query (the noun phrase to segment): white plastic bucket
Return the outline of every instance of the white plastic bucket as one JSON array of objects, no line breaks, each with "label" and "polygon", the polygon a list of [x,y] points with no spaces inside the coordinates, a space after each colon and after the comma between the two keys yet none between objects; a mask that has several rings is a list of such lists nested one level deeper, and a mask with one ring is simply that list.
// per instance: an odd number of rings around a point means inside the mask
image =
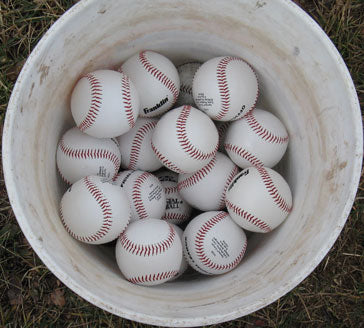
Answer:
[{"label": "white plastic bucket", "polygon": [[[28,59],[14,88],[8,108],[3,138],[3,160],[7,189],[18,222],[31,245],[50,270],[73,291],[97,306],[122,317],[146,323],[168,326],[195,326],[227,321],[253,312],[269,304],[289,291],[303,280],[319,263],[331,247],[341,231],[351,208],[359,180],[362,156],[362,125],[359,106],[354,86],[343,60],[324,32],[297,6],[289,0],[263,1],[239,0],[232,1],[162,0],[107,0],[85,0],[80,2],[59,19],[46,34]],[[292,188],[294,199],[293,213],[277,230],[265,235],[255,235],[250,238],[246,257],[238,268],[227,274],[214,277],[197,277],[149,288],[131,284],[122,278],[110,249],[82,244],[73,239],[64,229],[59,218],[59,202],[64,189],[57,174],[55,160],[56,145],[63,132],[73,124],[69,107],[70,93],[80,74],[100,68],[115,67],[129,56],[143,49],[157,50],[171,58],[177,64],[187,59],[204,61],[216,55],[238,55],[250,62],[257,71],[261,90],[261,94],[258,105],[275,113],[285,123],[290,135],[290,145],[280,169]]]}]

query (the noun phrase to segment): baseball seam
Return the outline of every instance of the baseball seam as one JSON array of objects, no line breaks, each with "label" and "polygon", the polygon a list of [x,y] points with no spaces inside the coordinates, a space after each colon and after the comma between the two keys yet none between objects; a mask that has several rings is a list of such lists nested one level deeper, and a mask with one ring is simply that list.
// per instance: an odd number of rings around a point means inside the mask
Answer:
[{"label": "baseball seam", "polygon": [[133,128],[135,125],[135,121],[134,117],[133,108],[131,101],[130,78],[124,74],[123,74],[121,78],[122,95],[122,99],[124,106],[125,111],[128,122],[130,128]]},{"label": "baseball seam", "polygon": [[[243,62],[243,63],[248,65],[252,70],[256,78],[257,78],[256,74],[252,66],[242,59],[238,57],[232,57],[228,56],[221,59],[218,64],[216,69],[216,73],[218,85],[220,96],[221,106],[220,110],[217,114],[214,119],[219,120],[225,117],[229,111],[230,105],[230,93],[228,84],[227,80],[226,71],[228,64],[233,61]],[[252,107],[247,111],[250,112],[254,108],[255,108],[259,93],[259,87],[256,96],[256,98]],[[242,112],[240,112],[231,120],[234,120],[240,116]]]},{"label": "baseball seam", "polygon": [[208,164],[201,169],[197,171],[187,178],[178,182],[177,187],[178,191],[180,191],[183,189],[188,188],[196,184],[209,174],[212,171],[216,164],[216,155]]},{"label": "baseball seam", "polygon": [[195,250],[198,257],[202,264],[209,268],[216,270],[221,271],[232,269],[238,264],[244,255],[246,248],[247,243],[245,243],[243,248],[237,257],[231,262],[227,264],[218,264],[213,262],[206,254],[204,250],[204,245],[203,245],[206,235],[209,231],[211,229],[228,215],[226,212],[221,212],[216,215],[203,224],[196,234],[195,241]]},{"label": "baseball seam", "polygon": [[173,220],[178,222],[178,224],[183,222],[187,220],[190,217],[187,215],[182,213],[178,213],[168,212],[166,210],[166,212],[162,217],[161,219],[166,221],[170,221]]},{"label": "baseball seam", "polygon": [[178,274],[178,271],[176,270],[172,270],[170,271],[169,271],[154,273],[146,275],[133,277],[127,279],[129,282],[139,284],[137,283],[142,283],[158,281],[172,278]]},{"label": "baseball seam", "polygon": [[112,212],[110,204],[107,199],[94,183],[89,180],[89,177],[85,177],[83,180],[87,189],[100,207],[102,211],[103,217],[103,221],[100,229],[94,234],[87,236],[81,236],[74,233],[66,223],[64,219],[63,214],[62,207],[60,208],[61,220],[67,232],[74,238],[80,241],[85,242],[94,242],[99,240],[105,236],[111,228],[112,224]]},{"label": "baseball seam", "polygon": [[148,172],[144,172],[136,179],[132,188],[132,197],[133,205],[139,217],[139,219],[143,219],[148,217],[148,214],[145,208],[142,198],[141,191],[141,187],[145,181],[147,181],[152,175]]},{"label": "baseball seam", "polygon": [[218,143],[214,150],[208,153],[206,153],[198,149],[192,144],[187,135],[186,126],[187,121],[191,112],[191,105],[185,105],[182,109],[180,114],[177,119],[176,123],[177,133],[177,138],[182,149],[194,159],[199,160],[205,160],[213,157],[216,153],[218,148]]},{"label": "baseball seam", "polygon": [[176,232],[172,226],[168,223],[169,229],[168,236],[163,240],[155,244],[143,245],[138,244],[130,240],[127,235],[127,229],[122,233],[119,238],[122,246],[126,251],[132,254],[139,256],[152,256],[160,254],[168,250],[172,245],[175,239]]},{"label": "baseball seam", "polygon": [[264,140],[269,141],[267,142],[281,144],[287,143],[289,138],[288,135],[284,136],[285,137],[275,135],[274,133],[270,131],[265,128],[259,123],[254,115],[254,111],[250,111],[245,117],[247,122],[250,128],[259,136]]},{"label": "baseball seam", "polygon": [[140,153],[143,141],[148,132],[153,131],[157,123],[157,122],[153,121],[152,122],[148,122],[139,128],[136,133],[132,142],[132,145],[130,153],[130,158],[129,162],[128,169],[135,170],[136,170],[136,167]]},{"label": "baseball seam", "polygon": [[178,96],[179,92],[175,85],[169,77],[159,70],[148,60],[146,55],[146,51],[142,51],[139,55],[139,59],[143,67],[154,77],[159,81],[172,93],[173,97],[173,103],[176,101]]},{"label": "baseball seam", "polygon": [[264,232],[269,232],[272,230],[270,226],[262,220],[249,213],[238,206],[232,203],[228,200],[226,200],[226,202],[227,208],[231,210],[236,214],[242,218],[260,229]]},{"label": "baseball seam", "polygon": [[65,182],[70,185],[73,184],[67,179],[66,179],[60,170],[58,166],[57,167],[58,171],[60,175],[64,182]]},{"label": "baseball seam", "polygon": [[151,144],[152,148],[158,159],[162,164],[171,170],[178,173],[185,173],[184,171],[180,169],[177,165],[173,163],[168,159],[157,149],[153,143],[152,141]]},{"label": "baseball seam", "polygon": [[93,125],[99,113],[101,107],[102,99],[102,87],[101,83],[97,78],[96,76],[90,73],[84,76],[88,81],[90,85],[91,93],[91,100],[90,107],[87,113],[85,118],[83,120],[78,126],[81,131],[84,131],[89,128]]},{"label": "baseball seam", "polygon": [[283,211],[287,213],[291,212],[292,208],[286,201],[279,193],[270,176],[266,169],[263,167],[257,167],[257,169],[261,177],[264,184],[267,189],[269,194],[272,198],[275,204]]},{"label": "baseball seam", "polygon": [[167,195],[175,193],[178,193],[178,189],[177,186],[174,186],[170,187],[164,187],[165,193]]},{"label": "baseball seam", "polygon": [[229,62],[233,60],[235,58],[233,57],[224,57],[224,58],[220,60],[217,66],[217,79],[220,96],[221,103],[221,107],[215,118],[216,119],[218,120],[224,117],[228,113],[230,105],[230,97],[228,83],[226,77],[226,68]]},{"label": "baseball seam", "polygon": [[[106,159],[112,162],[115,170],[114,175],[116,175],[119,169],[120,165],[120,160],[118,156],[110,151],[105,149],[75,149],[69,146],[65,145],[64,137],[62,137],[59,143],[59,146],[61,150],[66,156],[77,159]],[[65,179],[66,183],[68,181]],[[63,178],[62,174],[61,175]]]},{"label": "baseball seam", "polygon": [[224,147],[223,143],[221,146],[220,143],[221,143],[223,138],[225,135],[227,130],[230,125],[231,122],[223,122],[223,124],[222,124],[217,127],[219,138],[219,144],[220,148]]},{"label": "baseball seam", "polygon": [[219,124],[218,128],[217,126],[219,136],[220,138],[223,137],[223,136],[226,132],[231,123],[230,121],[226,122],[222,122],[222,124]]},{"label": "baseball seam", "polygon": [[235,164],[233,168],[231,171],[225,184],[224,189],[222,196],[220,200],[219,207],[219,209],[223,209],[226,205],[225,203],[226,197],[226,192],[228,187],[232,181],[234,177],[238,174],[239,170],[237,166]]},{"label": "baseball seam", "polygon": [[192,96],[192,87],[190,86],[185,84],[181,84],[180,87],[180,92],[182,92],[188,94]]},{"label": "baseball seam", "polygon": [[255,167],[260,167],[264,166],[263,162],[256,157],[245,149],[236,145],[231,144],[226,142],[224,146],[227,151],[230,151],[236,154],[246,160]]}]

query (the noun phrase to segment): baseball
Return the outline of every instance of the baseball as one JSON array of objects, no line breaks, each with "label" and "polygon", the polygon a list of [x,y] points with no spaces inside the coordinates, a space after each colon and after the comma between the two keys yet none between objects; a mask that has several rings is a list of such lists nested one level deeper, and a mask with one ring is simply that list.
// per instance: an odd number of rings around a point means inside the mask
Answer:
[{"label": "baseball", "polygon": [[161,183],[164,189],[166,196],[166,209],[165,213],[162,217],[162,219],[170,223],[177,224],[181,224],[189,220],[192,211],[192,207],[182,198],[177,188],[178,174],[174,172],[166,170],[163,170],[155,174]]},{"label": "baseball", "polygon": [[167,113],[159,120],[152,136],[152,147],[158,158],[164,166],[173,171],[179,173],[191,173],[200,169],[209,163],[216,154],[218,146],[218,132],[212,120],[206,115],[200,111],[188,105],[174,109]]},{"label": "baseball", "polygon": [[285,220],[292,209],[292,197],[290,189],[287,183],[281,175],[272,169],[263,167],[248,167],[238,174],[229,186],[226,195],[226,203],[228,211],[234,221],[243,228],[249,231],[267,233],[274,229]]},{"label": "baseball", "polygon": [[182,257],[182,246],[180,238],[174,227],[166,222],[161,220],[153,219],[146,219],[132,222],[120,236],[117,241],[115,252],[117,263],[122,273],[127,280],[133,283],[148,286],[161,284],[171,279],[178,274],[181,267]]},{"label": "baseball", "polygon": [[178,98],[175,106],[190,105],[195,106],[195,105],[192,93],[192,84],[193,78],[197,70],[202,64],[198,62],[189,62],[176,67],[179,74],[180,82],[180,90]]},{"label": "baseball", "polygon": [[158,120],[154,118],[138,118],[134,127],[128,132],[117,138],[121,155],[121,165],[124,169],[148,171],[152,172],[157,170],[163,166],[156,156],[151,147],[151,140],[153,132]]},{"label": "baseball", "polygon": [[151,174],[151,173],[138,170],[134,171],[128,170],[120,173],[115,177],[113,183],[123,188],[128,196],[131,208],[131,221],[148,218],[161,219],[165,212],[166,206],[166,196],[163,187],[158,178]]},{"label": "baseball", "polygon": [[62,198],[60,208],[61,216],[61,220],[68,233],[74,238],[82,242],[90,244],[100,244],[107,243],[116,239],[124,230],[128,224],[131,216],[129,202],[126,193],[119,187],[105,181],[101,178],[97,176],[87,176],[73,184],[66,192]]},{"label": "baseball", "polygon": [[138,93],[135,87],[128,77],[122,73],[110,70],[99,70],[86,75],[79,80],[73,90],[71,98],[71,111],[76,124],[80,130],[92,136],[100,138],[116,137],[125,133],[133,127],[138,116],[140,104]]},{"label": "baseball", "polygon": [[258,97],[258,81],[255,73],[251,66],[245,61],[239,57],[226,56],[213,58],[204,63],[197,71],[194,77],[192,90],[194,100],[198,108],[215,120],[222,121],[229,121],[238,119],[242,117],[252,109],[254,108]]},{"label": "baseball", "polygon": [[252,166],[256,166],[274,167],[280,161],[287,149],[289,138],[286,129],[279,119],[269,112],[261,109],[256,108],[245,116],[240,120],[231,123],[227,131],[224,145],[227,153],[232,160],[241,168],[246,168]]},{"label": "baseball", "polygon": [[218,151],[226,154],[226,151],[224,146],[225,142],[226,135],[229,125],[230,127],[231,122],[214,121],[215,124],[218,131],[219,139],[219,144]]},{"label": "baseball", "polygon": [[[180,277],[188,268],[188,263],[185,257],[183,256],[182,255],[182,259],[180,267],[178,271],[178,274],[171,279],[169,280],[171,281],[176,279]],[[174,228],[181,241],[182,241],[183,237],[183,230],[178,226],[174,224],[170,223]]]},{"label": "baseball", "polygon": [[123,63],[119,70],[129,76],[139,91],[140,89],[140,101],[141,103],[139,115],[142,117],[151,117],[161,115],[171,108],[178,98],[180,83],[179,76],[176,68],[170,60],[161,54],[151,51],[143,51],[137,54],[136,54]]},{"label": "baseball", "polygon": [[193,173],[181,174],[178,177],[178,190],[185,201],[195,208],[203,211],[222,210],[225,206],[225,195],[227,188],[233,179],[239,172],[238,167],[225,155],[219,152],[217,152],[216,156],[203,168]]},{"label": "baseball", "polygon": [[210,275],[222,274],[232,270],[238,265],[244,256],[247,245],[247,239],[244,232],[230,217],[227,212],[219,211],[211,211],[199,215],[192,220],[187,226],[184,232],[182,241],[184,254],[189,264],[197,271],[203,274]]},{"label": "baseball", "polygon": [[110,181],[119,171],[121,155],[117,143],[114,139],[107,138],[99,139],[85,134],[75,127],[70,129],[63,135],[58,144],[56,156],[56,159],[58,170],[64,181],[71,184],[88,175],[98,175]]}]

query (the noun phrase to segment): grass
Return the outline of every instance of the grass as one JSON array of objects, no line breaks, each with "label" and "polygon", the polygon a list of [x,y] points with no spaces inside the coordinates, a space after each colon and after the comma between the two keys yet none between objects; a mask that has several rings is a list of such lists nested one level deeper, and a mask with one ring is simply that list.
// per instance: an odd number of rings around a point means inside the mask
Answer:
[{"label": "grass", "polygon": [[[364,249],[363,216],[364,182],[363,173],[356,199],[349,218],[340,236],[331,250],[314,272],[292,291],[271,305],[248,316],[213,327],[364,327]],[[95,307],[82,299],[62,284],[42,263],[29,245],[18,226],[7,197],[2,172],[0,170],[0,297],[1,301],[0,314],[0,327],[150,327],[145,325],[119,318]],[[76,1],[64,0],[5,0],[0,3],[0,73],[0,118],[2,127],[8,100],[18,74],[25,60],[40,38],[55,20]],[[356,86],[362,108],[364,100],[364,2],[360,0],[296,0],[295,2],[310,14],[324,29],[338,48],[348,66]]]}]

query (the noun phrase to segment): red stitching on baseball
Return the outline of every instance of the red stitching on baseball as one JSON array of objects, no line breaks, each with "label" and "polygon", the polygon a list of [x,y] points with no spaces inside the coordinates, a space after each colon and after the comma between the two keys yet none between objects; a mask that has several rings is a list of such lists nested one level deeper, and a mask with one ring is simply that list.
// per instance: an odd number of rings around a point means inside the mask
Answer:
[{"label": "red stitching on baseball", "polygon": [[216,215],[203,224],[201,228],[197,232],[195,240],[195,248],[197,256],[201,262],[206,266],[212,269],[217,270],[224,270],[233,269],[241,260],[244,255],[246,248],[247,243],[246,242],[242,250],[239,254],[234,261],[223,265],[215,263],[207,256],[204,250],[204,245],[203,245],[206,235],[209,231],[213,227],[222,220],[228,215],[226,212],[221,212]]},{"label": "red stitching on baseball", "polygon": [[62,173],[61,172],[58,166],[57,167],[58,171],[60,175],[63,180],[64,181],[68,184],[70,184],[71,186],[72,183],[66,179]]},{"label": "red stitching on baseball", "polygon": [[127,229],[122,233],[119,238],[122,246],[127,252],[140,256],[150,256],[157,255],[164,252],[170,248],[174,241],[176,233],[173,227],[169,223],[169,229],[168,236],[163,240],[159,242],[154,244],[144,245],[137,244],[129,239],[127,235]]},{"label": "red stitching on baseball", "polygon": [[134,138],[132,144],[130,155],[130,159],[128,167],[128,169],[135,170],[136,170],[136,166],[138,161],[138,159],[144,138],[145,138],[146,134],[154,129],[157,123],[156,121],[151,121],[153,122],[148,122],[142,126],[138,129]]},{"label": "red stitching on baseball", "polygon": [[126,114],[126,115],[130,128],[133,128],[135,125],[134,115],[131,100],[130,85],[130,81],[129,77],[124,74],[123,74],[121,79],[122,95],[122,99],[124,106]]},{"label": "red stitching on baseball", "polygon": [[141,190],[140,190],[143,183],[149,179],[153,175],[148,172],[144,172],[137,178],[133,186],[132,195],[133,204],[140,219],[148,218],[148,215],[143,202],[141,194]]},{"label": "red stitching on baseball", "polygon": [[264,166],[263,162],[256,157],[245,149],[242,148],[232,144],[226,143],[224,145],[225,149],[230,151],[245,159],[255,167],[260,167]]},{"label": "red stitching on baseball", "polygon": [[67,232],[74,238],[80,241],[85,242],[94,242],[99,240],[105,236],[111,228],[112,224],[112,212],[110,204],[107,199],[94,183],[89,180],[89,177],[85,177],[83,180],[85,184],[87,189],[96,201],[100,207],[102,211],[103,217],[103,221],[100,229],[95,233],[91,235],[87,236],[81,236],[74,233],[66,223],[63,216],[62,207],[60,209],[60,217],[63,224]]},{"label": "red stitching on baseball", "polygon": [[230,125],[231,122],[227,121],[229,122],[224,122],[220,125],[219,125],[217,129],[218,131],[219,139],[220,143],[227,130]]},{"label": "red stitching on baseball", "polygon": [[201,169],[197,171],[187,178],[183,180],[180,181],[177,185],[178,191],[181,191],[182,189],[190,187],[196,184],[209,174],[214,167],[215,167],[216,161],[216,155],[208,164]]},{"label": "red stitching on baseball", "polygon": [[146,55],[146,51],[143,51],[139,53],[139,57],[140,61],[145,69],[153,76],[158,80],[172,93],[173,97],[173,103],[176,101],[179,94],[179,90],[177,89],[175,85],[170,78],[166,76],[163,72],[159,71],[147,58]]},{"label": "red stitching on baseball", "polygon": [[178,273],[178,271],[177,270],[173,270],[171,271],[161,272],[147,275],[141,276],[132,277],[127,279],[130,282],[138,284],[139,283],[152,282],[162,280],[169,279],[177,275]]},{"label": "red stitching on baseball", "polygon": [[225,202],[226,196],[226,192],[228,187],[232,181],[234,177],[238,174],[239,170],[237,166],[234,165],[234,166],[228,177],[228,178],[225,184],[224,189],[222,196],[220,200],[219,207],[219,209],[223,209],[226,205]]},{"label": "red stitching on baseball", "polygon": [[173,220],[178,222],[177,224],[181,223],[189,219],[189,216],[185,214],[180,213],[166,212],[162,217],[161,219],[167,221]]},{"label": "red stitching on baseball", "polygon": [[181,112],[177,120],[176,124],[177,132],[177,137],[182,148],[182,149],[194,159],[199,160],[204,160],[209,159],[215,156],[218,149],[218,143],[215,148],[212,152],[206,153],[196,148],[190,141],[187,135],[186,128],[186,123],[190,114],[191,110],[191,105],[184,105]]},{"label": "red stitching on baseball", "polygon": [[111,161],[114,166],[115,172],[116,173],[117,173],[120,167],[120,160],[117,155],[116,155],[110,151],[105,149],[74,149],[69,146],[65,145],[64,141],[64,137],[62,137],[59,143],[60,148],[65,155],[73,158],[80,159],[106,159]]},{"label": "red stitching on baseball", "polygon": [[101,105],[102,97],[102,86],[100,82],[95,75],[94,75],[90,73],[85,76],[84,76],[88,81],[90,85],[91,93],[91,102],[90,107],[86,116],[82,122],[78,126],[81,131],[84,131],[93,125],[99,113]]},{"label": "red stitching on baseball", "polygon": [[218,120],[222,118],[228,113],[230,105],[230,97],[227,79],[226,78],[226,68],[228,64],[229,63],[236,58],[232,57],[223,57],[219,62],[217,66],[217,79],[219,91],[220,92],[221,106],[220,110],[218,113],[215,118]]},{"label": "red stitching on baseball", "polygon": [[180,92],[183,92],[192,96],[192,87],[188,85],[182,84],[180,86]]},{"label": "red stitching on baseball", "polygon": [[236,214],[255,226],[259,228],[264,232],[269,232],[272,230],[270,226],[266,223],[253,215],[244,210],[236,205],[235,205],[228,200],[226,200],[226,202],[227,208],[231,210]]},{"label": "red stitching on baseball", "polygon": [[173,186],[171,187],[164,187],[165,193],[167,195],[171,194],[179,192],[178,191],[178,190],[177,186]]},{"label": "red stitching on baseball", "polygon": [[[226,116],[229,111],[230,107],[230,95],[229,88],[226,75],[226,70],[229,63],[233,61],[243,62],[244,64],[248,64],[253,71],[256,77],[254,69],[248,63],[242,59],[238,57],[233,57],[229,56],[221,59],[218,64],[216,72],[217,74],[217,79],[220,96],[221,102],[221,106],[220,110],[214,119],[219,120]],[[251,108],[254,108],[258,98],[259,90],[258,90],[254,104]],[[239,112],[233,119],[233,120],[240,116],[242,112]]]},{"label": "red stitching on baseball", "polygon": [[264,167],[258,167],[257,169],[262,178],[263,182],[267,189],[269,194],[271,195],[276,205],[283,211],[289,213],[292,211],[292,206],[289,206],[286,201],[279,193],[267,171]]},{"label": "red stitching on baseball", "polygon": [[267,141],[272,143],[276,143],[280,144],[287,143],[289,138],[287,134],[285,137],[275,135],[270,131],[265,128],[259,123],[254,115],[254,111],[252,111],[245,115],[248,124],[253,130],[255,132],[263,139]]},{"label": "red stitching on baseball", "polygon": [[151,144],[153,150],[160,162],[162,162],[162,164],[171,170],[178,173],[186,173],[178,167],[178,166],[173,163],[162,154],[160,153],[153,143],[152,141]]}]

